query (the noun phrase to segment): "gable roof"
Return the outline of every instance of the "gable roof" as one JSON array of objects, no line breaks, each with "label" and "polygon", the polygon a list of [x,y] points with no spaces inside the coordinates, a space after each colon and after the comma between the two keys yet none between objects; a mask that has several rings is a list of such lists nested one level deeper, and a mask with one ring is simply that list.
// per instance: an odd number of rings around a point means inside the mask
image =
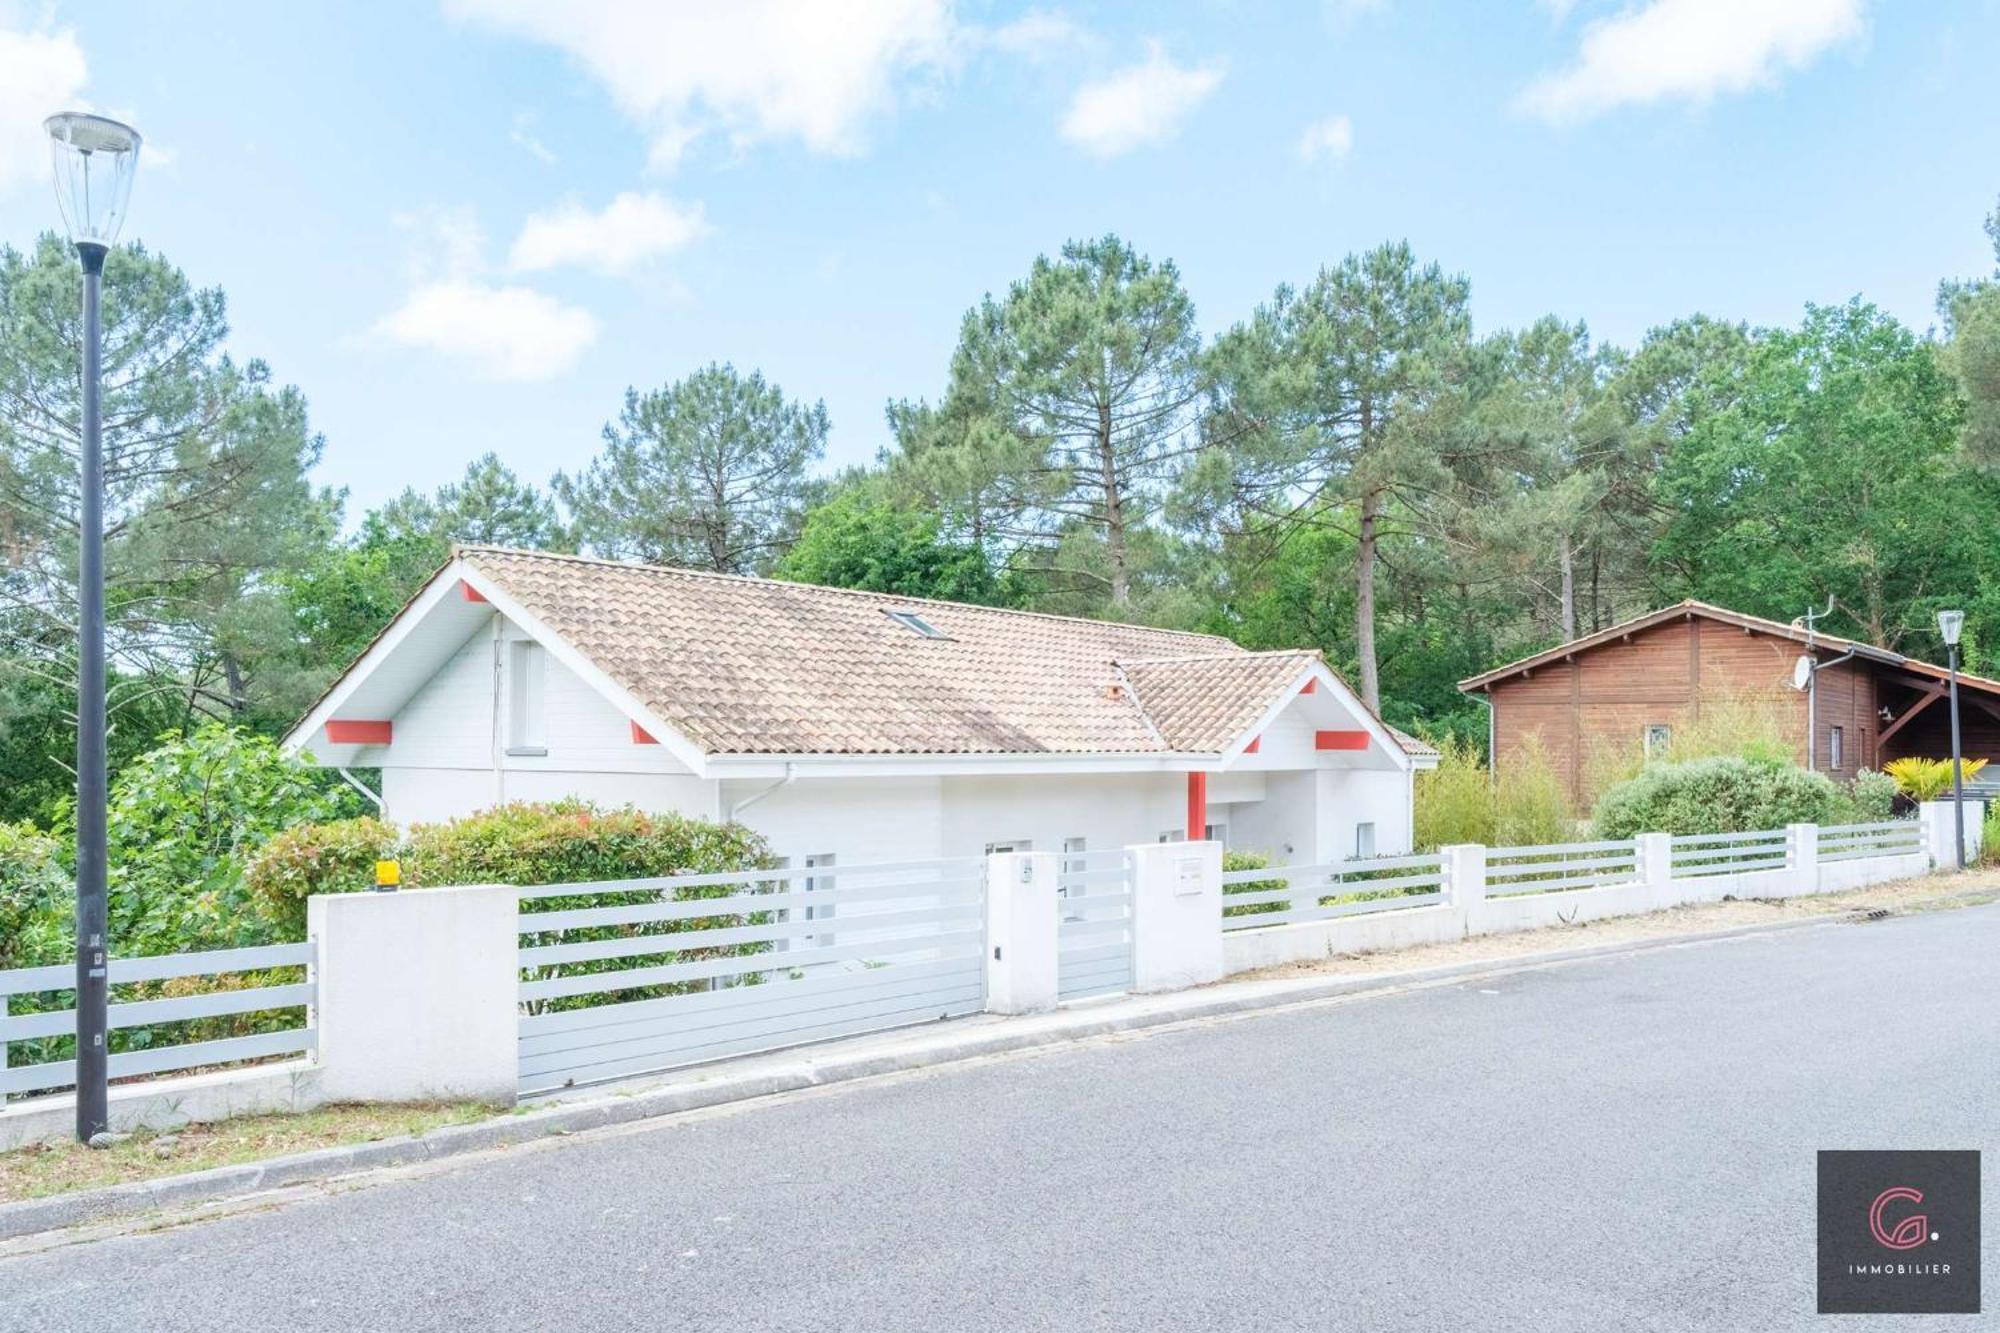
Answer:
[{"label": "gable roof", "polygon": [[[1366,711],[1312,651],[1252,653],[1218,636],[811,585],[491,547],[464,547],[398,619],[458,606],[459,599],[439,600],[439,582],[463,577],[493,592],[496,608],[510,602],[577,654],[612,687],[705,755],[1131,755],[1221,752],[1298,687],[1309,672],[1325,673],[1356,710]],[[293,730],[291,744],[305,744],[348,689],[393,650],[393,624]],[[1423,757],[1429,748],[1384,729],[1407,753]],[[915,614],[937,638],[892,617],[892,611]]]},{"label": "gable roof", "polygon": [[[1783,639],[1835,655],[1845,654],[1941,680],[1949,674],[1947,668],[1873,645],[1816,630],[1808,632],[1803,626],[1765,619],[1695,600],[1689,599],[1556,646],[1459,682],[1458,689],[1467,692],[1483,691],[1500,682],[1555,661],[1619,640],[1633,633],[1684,618],[1700,618]],[[1960,683],[2000,693],[2000,683],[1960,671]]]}]

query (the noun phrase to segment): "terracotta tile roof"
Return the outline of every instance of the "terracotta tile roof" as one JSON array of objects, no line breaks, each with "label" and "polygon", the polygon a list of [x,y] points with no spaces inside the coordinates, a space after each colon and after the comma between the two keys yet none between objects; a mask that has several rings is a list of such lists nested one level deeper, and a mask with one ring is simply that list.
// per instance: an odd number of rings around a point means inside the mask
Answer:
[{"label": "terracotta tile roof", "polygon": [[1121,661],[1119,665],[1130,683],[1136,701],[1170,749],[1203,753],[1216,752],[1236,741],[1261,718],[1278,696],[1279,691],[1319,658],[1316,652],[1303,650],[1251,653],[1240,650],[1179,658]]},{"label": "terracotta tile roof", "polygon": [[[1317,654],[1309,651],[1251,653],[1217,636],[801,584],[494,548],[468,547],[457,553],[695,744],[710,754],[1063,754],[1214,753],[1240,737]],[[932,638],[890,617],[896,611],[913,614],[943,636]],[[1429,750],[1399,734],[1413,754]]]}]

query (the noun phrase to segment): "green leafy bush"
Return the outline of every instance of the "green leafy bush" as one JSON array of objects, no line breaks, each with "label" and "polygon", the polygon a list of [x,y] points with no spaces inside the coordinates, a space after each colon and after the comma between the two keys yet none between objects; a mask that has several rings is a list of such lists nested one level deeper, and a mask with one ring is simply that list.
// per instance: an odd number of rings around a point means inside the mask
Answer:
[{"label": "green leafy bush", "polygon": [[1565,777],[1544,751],[1538,736],[1531,734],[1501,771],[1496,786],[1493,843],[1498,846],[1533,846],[1570,841],[1575,835],[1577,821]]},{"label": "green leafy bush", "polygon": [[361,799],[333,775],[279,749],[271,739],[211,723],[186,736],[166,741],[124,766],[112,787],[109,814],[109,926],[121,957],[275,943],[268,926],[253,909],[244,882],[245,861],[268,840],[294,826],[333,819],[356,811]]},{"label": "green leafy bush", "polygon": [[1882,822],[1892,818],[1899,785],[1888,774],[1874,771],[1864,771],[1855,776],[1846,791],[1849,807],[1843,822],[1864,823]]},{"label": "green leafy bush", "polygon": [[64,845],[54,837],[26,823],[0,823],[0,969],[50,965],[63,961],[73,937],[73,891],[71,873],[63,863]]},{"label": "green leafy bush", "polygon": [[1418,771],[1414,777],[1414,818],[1415,846],[1422,851],[1448,845],[1493,842],[1496,817],[1496,796],[1491,776],[1472,742],[1447,738],[1438,745],[1440,759],[1435,769]]},{"label": "green leafy bush", "polygon": [[1737,832],[1779,828],[1791,822],[1839,823],[1850,808],[1848,795],[1827,777],[1801,769],[1738,758],[1710,758],[1687,762],[1654,764],[1637,776],[1606,791],[1597,804],[1594,819],[1599,838],[1627,838],[1645,832],[1684,834]]},{"label": "green leafy bush", "polygon": [[371,816],[300,826],[274,836],[250,859],[244,879],[259,916],[275,925],[284,939],[300,938],[305,927],[306,901],[310,895],[357,891],[374,887],[374,862],[397,854],[400,836],[394,827]]}]

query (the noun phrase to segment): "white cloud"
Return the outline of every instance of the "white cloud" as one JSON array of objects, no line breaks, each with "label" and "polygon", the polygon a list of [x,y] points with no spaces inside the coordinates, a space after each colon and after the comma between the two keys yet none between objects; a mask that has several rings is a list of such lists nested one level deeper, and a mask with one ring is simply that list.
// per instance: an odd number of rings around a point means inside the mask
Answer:
[{"label": "white cloud", "polygon": [[683,0],[674,4],[609,0],[572,0],[557,6],[541,0],[445,0],[449,13],[560,48],[603,86],[621,110],[653,136],[653,163],[669,167],[698,136],[724,131],[736,145],[795,138],[816,152],[847,156],[862,151],[867,123],[893,106],[900,81],[949,66],[954,32],[947,0]]},{"label": "white cloud", "polygon": [[1065,15],[1057,11],[1032,10],[1009,23],[993,28],[965,30],[965,36],[971,44],[1031,60],[1043,59],[1064,49],[1082,45],[1090,40],[1089,34]]},{"label": "white cloud", "polygon": [[1651,0],[1585,26],[1574,62],[1533,82],[1517,99],[1517,109],[1553,123],[1579,122],[1620,106],[1678,99],[1701,103],[1720,95],[1773,84],[1783,72],[1804,67],[1830,48],[1862,34],[1864,0]]},{"label": "white cloud", "polygon": [[531,112],[519,112],[514,116],[509,138],[512,143],[545,165],[553,165],[558,161],[557,155],[535,134],[536,118]]},{"label": "white cloud", "polygon": [[1352,130],[1350,118],[1345,115],[1333,115],[1310,124],[1303,133],[1297,145],[1297,153],[1301,160],[1310,164],[1323,158],[1342,159],[1348,156],[1352,148]]},{"label": "white cloud", "polygon": [[526,287],[485,285],[471,280],[453,279],[417,287],[402,306],[377,323],[376,334],[400,345],[435,351],[464,364],[488,379],[522,383],[546,381],[569,371],[598,335],[597,320],[589,313]]},{"label": "white cloud", "polygon": [[73,32],[68,30],[0,31],[0,190],[32,180],[50,180],[50,145],[41,123],[50,113],[77,108],[87,76],[86,60]]},{"label": "white cloud", "polygon": [[1191,112],[1217,88],[1224,74],[1219,63],[1189,68],[1175,64],[1156,43],[1149,43],[1147,59],[1081,87],[1070,104],[1061,126],[1062,136],[1095,156],[1110,157],[1173,138]]},{"label": "white cloud", "polygon": [[594,213],[574,201],[527,218],[511,249],[509,263],[514,271],[532,272],[570,264],[612,274],[626,272],[650,259],[682,249],[712,231],[699,204],[685,208],[656,193],[623,192],[602,211]]}]

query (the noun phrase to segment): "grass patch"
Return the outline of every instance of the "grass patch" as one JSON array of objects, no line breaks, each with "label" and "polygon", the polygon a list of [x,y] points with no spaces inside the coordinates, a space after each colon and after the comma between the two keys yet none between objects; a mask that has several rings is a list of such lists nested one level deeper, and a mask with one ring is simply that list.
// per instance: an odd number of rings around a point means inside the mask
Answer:
[{"label": "grass patch", "polygon": [[249,1116],[166,1131],[138,1131],[122,1144],[95,1150],[70,1140],[27,1146],[0,1153],[0,1203],[169,1176],[325,1148],[419,1134],[438,1127],[475,1121],[491,1115],[494,1109],[478,1102],[446,1102],[399,1105],[332,1105],[308,1112]]}]

